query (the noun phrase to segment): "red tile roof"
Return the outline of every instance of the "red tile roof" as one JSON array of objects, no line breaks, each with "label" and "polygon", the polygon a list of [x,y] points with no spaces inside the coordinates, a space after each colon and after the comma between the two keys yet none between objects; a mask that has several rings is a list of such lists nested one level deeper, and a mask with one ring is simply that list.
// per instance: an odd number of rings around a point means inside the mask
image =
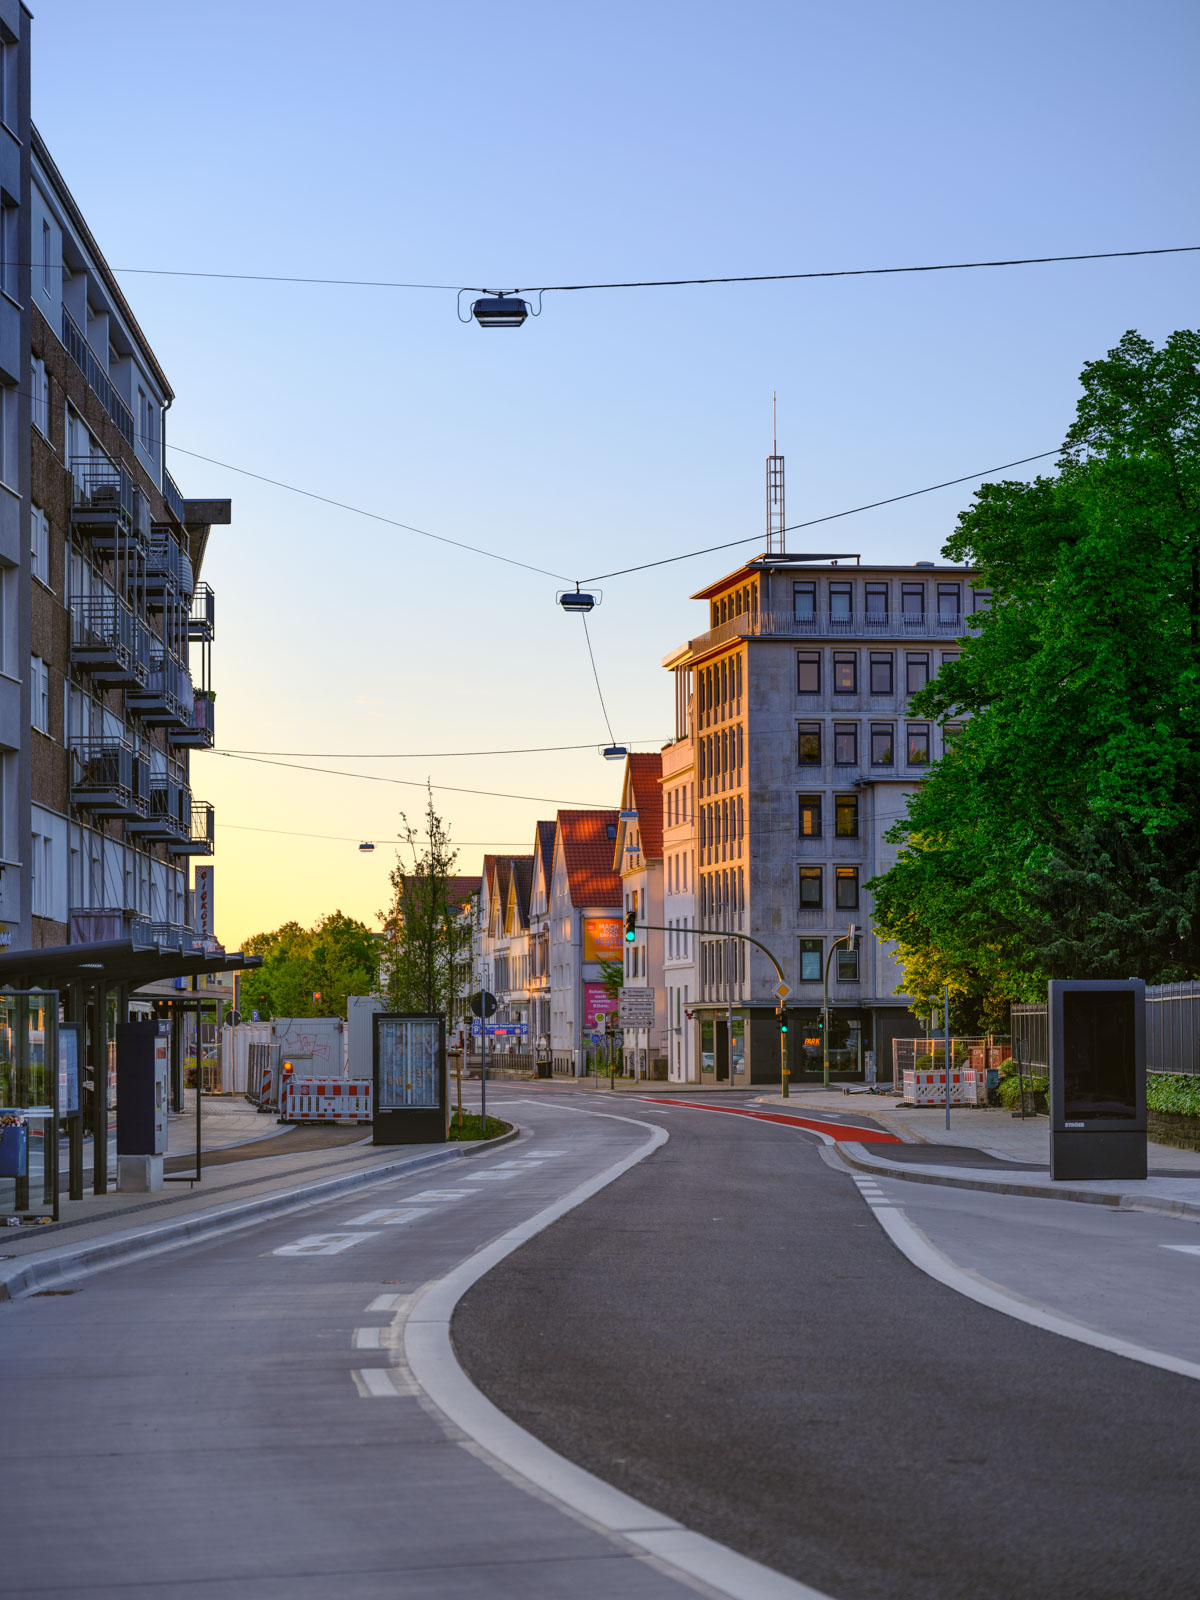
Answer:
[{"label": "red tile roof", "polygon": [[663,852],[663,830],[662,759],[660,752],[647,753],[630,753],[627,758],[634,806],[638,813],[638,826],[642,856],[647,859],[661,859]]},{"label": "red tile roof", "polygon": [[622,904],[622,884],[612,865],[618,817],[617,810],[575,811],[560,810],[556,816],[567,869],[571,901],[575,907],[619,908]]}]

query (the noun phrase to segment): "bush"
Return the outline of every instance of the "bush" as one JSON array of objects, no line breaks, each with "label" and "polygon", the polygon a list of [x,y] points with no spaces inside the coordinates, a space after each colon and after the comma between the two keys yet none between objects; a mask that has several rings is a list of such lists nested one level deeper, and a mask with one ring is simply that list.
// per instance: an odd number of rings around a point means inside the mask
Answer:
[{"label": "bush", "polygon": [[[1002,1073],[998,1087],[998,1093],[1001,1104],[1013,1110],[1019,1110],[1021,1106],[1021,1081],[1014,1071],[1006,1074]],[[1049,1086],[1048,1077],[1026,1073],[1023,1080],[1025,1093],[1032,1096],[1034,1108],[1045,1111]]]},{"label": "bush", "polygon": [[1146,1087],[1147,1109],[1159,1112],[1200,1117],[1200,1077],[1176,1074],[1148,1073]]}]

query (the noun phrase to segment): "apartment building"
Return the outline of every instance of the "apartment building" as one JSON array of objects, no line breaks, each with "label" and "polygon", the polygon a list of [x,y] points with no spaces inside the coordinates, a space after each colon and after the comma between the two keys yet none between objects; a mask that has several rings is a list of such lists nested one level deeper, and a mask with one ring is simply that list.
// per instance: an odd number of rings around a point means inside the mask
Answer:
[{"label": "apartment building", "polygon": [[216,612],[212,590],[199,579],[211,526],[230,521],[229,501],[184,499],[164,464],[165,418],[174,393],[87,224],[31,119],[29,104],[29,13],[0,0],[0,243],[0,831],[0,942],[17,951],[128,939],[147,951],[190,951],[195,944],[190,903],[190,863],[213,854],[213,809],[191,792],[190,752],[213,744],[215,706],[209,670]]},{"label": "apartment building", "polygon": [[583,1074],[584,1050],[599,1031],[598,1015],[611,1016],[612,1003],[603,984],[603,962],[622,960],[623,926],[621,879],[613,866],[618,827],[617,810],[558,811],[550,879],[548,959],[550,970],[550,1042],[555,1072]]},{"label": "apartment building", "polygon": [[[692,1007],[696,992],[695,887],[696,857],[695,828],[695,747],[690,735],[680,736],[661,751],[663,870],[663,919],[668,931],[664,937],[662,978],[665,997],[665,1042],[670,1080],[682,1082],[699,1081],[699,1067]],[[688,691],[689,677],[686,671],[676,676],[677,693]],[[680,725],[689,726],[688,707],[684,705],[677,714]]]},{"label": "apartment building", "polygon": [[[780,961],[791,989],[790,1068],[796,1078],[821,1071],[823,1046],[818,1027],[826,972],[833,1011],[830,1042],[833,1071],[840,1078],[862,1078],[873,1063],[882,1077],[890,1074],[891,1040],[917,1032],[894,955],[872,932],[866,882],[890,865],[895,853],[885,836],[952,732],[908,715],[908,698],[955,655],[973,614],[990,603],[967,569],[923,563],[910,567],[815,562],[794,556],[765,554],[698,592],[709,626],[663,661],[676,677],[676,739],[664,754],[665,788],[694,789],[692,834],[668,806],[664,849],[671,858],[694,852],[695,942],[694,1041],[702,1081],[764,1082],[778,1079],[780,1062],[773,967],[760,951],[722,935],[739,931],[763,942]],[[853,923],[862,933],[856,952],[834,945]]]},{"label": "apartment building", "polygon": [[640,1077],[667,1075],[667,997],[664,981],[664,901],[662,804],[662,756],[657,753],[632,753],[626,757],[613,866],[621,879],[623,912],[636,911],[638,920],[636,939],[623,945],[624,986],[651,988],[655,995],[655,1018],[653,1028],[625,1032],[623,1047],[624,1071]]}]

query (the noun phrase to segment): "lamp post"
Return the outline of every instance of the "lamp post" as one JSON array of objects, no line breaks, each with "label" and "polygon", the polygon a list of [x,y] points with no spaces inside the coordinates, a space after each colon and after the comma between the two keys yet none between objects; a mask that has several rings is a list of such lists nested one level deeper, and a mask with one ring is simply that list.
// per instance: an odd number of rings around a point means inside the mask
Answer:
[{"label": "lamp post", "polygon": [[851,923],[848,933],[833,940],[824,964],[823,979],[822,1032],[823,1062],[823,1086],[828,1089],[830,1082],[829,1047],[829,1022],[830,1018],[828,988],[829,969],[835,952],[840,944],[845,943],[849,949],[853,949],[856,936],[856,927]]}]

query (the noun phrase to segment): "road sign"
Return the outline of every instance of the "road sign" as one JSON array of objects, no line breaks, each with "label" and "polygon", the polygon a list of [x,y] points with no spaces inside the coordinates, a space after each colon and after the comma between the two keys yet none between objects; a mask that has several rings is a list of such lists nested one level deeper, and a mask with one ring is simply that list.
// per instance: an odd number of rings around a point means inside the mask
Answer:
[{"label": "road sign", "polygon": [[620,1026],[625,1029],[648,1029],[654,1027],[656,990],[652,987],[622,987],[618,994],[618,1007]]},{"label": "road sign", "polygon": [[773,991],[780,1000],[784,1000],[791,992],[790,986],[783,982],[780,982]]},{"label": "road sign", "polygon": [[473,994],[470,998],[470,1006],[472,1013],[475,1017],[493,1016],[499,1006],[495,995],[484,990]]}]

